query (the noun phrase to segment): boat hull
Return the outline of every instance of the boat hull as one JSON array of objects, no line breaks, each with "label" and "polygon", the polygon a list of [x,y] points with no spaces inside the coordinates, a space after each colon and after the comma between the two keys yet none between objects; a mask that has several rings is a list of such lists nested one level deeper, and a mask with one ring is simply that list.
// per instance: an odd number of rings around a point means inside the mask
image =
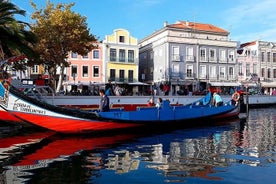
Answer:
[{"label": "boat hull", "polygon": [[69,109],[57,107],[26,96],[20,93],[15,88],[11,88],[5,92],[7,99],[4,99],[0,104],[2,108],[18,119],[40,127],[62,133],[85,133],[101,131],[107,131],[130,128],[143,126],[146,125],[170,125],[174,122],[178,122],[177,124],[182,126],[189,125],[186,120],[205,119],[214,119],[230,117],[230,116],[234,117],[237,112],[238,114],[238,107],[228,103],[220,107],[214,107],[210,105],[206,105],[211,99],[211,95],[210,93],[200,100],[193,103],[188,106],[178,105],[170,106],[170,101],[166,100],[163,103],[161,108],[151,107],[148,108],[144,107],[139,107],[134,110],[113,109],[108,112],[91,112],[74,109]]},{"label": "boat hull", "polygon": [[220,107],[216,107],[209,105],[201,105],[179,106],[171,106],[169,102],[167,101],[163,103],[162,108],[150,107],[138,107],[136,111],[126,111],[122,108],[123,109],[113,109],[108,112],[100,112],[99,115],[103,118],[116,121],[133,122],[133,121],[138,122],[149,124],[166,124],[170,122],[180,122],[184,124],[186,120],[205,119],[210,119],[214,120],[238,116],[239,112],[239,107],[231,104],[231,101]]},{"label": "boat hull", "polygon": [[62,117],[56,116],[49,116],[34,114],[19,112],[12,112],[15,116],[19,117],[32,124],[41,127],[58,132],[67,134],[82,133],[88,133],[98,131],[107,131],[112,130],[129,128],[134,127],[141,126],[141,125],[134,123],[120,123],[111,121],[83,119],[79,118]]},{"label": "boat hull", "polygon": [[16,123],[20,123],[23,121],[15,117],[8,112],[4,110],[0,107],[0,117],[1,121]]}]

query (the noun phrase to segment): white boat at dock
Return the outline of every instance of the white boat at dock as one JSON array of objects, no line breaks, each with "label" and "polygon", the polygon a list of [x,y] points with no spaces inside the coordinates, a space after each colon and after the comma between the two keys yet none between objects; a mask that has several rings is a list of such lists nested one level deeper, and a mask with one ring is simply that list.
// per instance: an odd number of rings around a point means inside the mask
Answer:
[{"label": "white boat at dock", "polygon": [[[51,90],[44,86],[29,86],[29,88],[25,87],[24,91],[29,91],[28,93],[29,95],[48,103],[48,104],[60,106],[65,106],[83,108],[95,108],[99,105],[100,97],[98,96],[80,96],[58,95],[54,95]],[[110,105],[112,106],[128,104],[147,104],[148,100],[152,98],[157,100],[159,97],[165,100],[169,100],[171,104],[179,104],[186,105],[198,100],[204,96],[181,96],[183,95],[155,96],[149,95],[147,96],[109,96],[110,100]],[[276,105],[276,96],[270,95],[244,95],[244,103],[252,107],[263,106],[267,106]],[[232,98],[231,95],[221,95],[224,101],[228,101]]]}]

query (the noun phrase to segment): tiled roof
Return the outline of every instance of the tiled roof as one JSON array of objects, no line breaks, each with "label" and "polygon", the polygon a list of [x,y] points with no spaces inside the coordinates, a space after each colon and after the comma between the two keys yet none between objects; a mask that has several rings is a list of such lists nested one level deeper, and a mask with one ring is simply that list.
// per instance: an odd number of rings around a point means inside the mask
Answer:
[{"label": "tiled roof", "polygon": [[225,30],[215,26],[211,24],[198,23],[194,22],[182,21],[178,21],[177,23],[168,25],[168,27],[176,28],[191,29],[202,31],[206,31],[222,33],[229,33],[229,32]]},{"label": "tiled roof", "polygon": [[248,46],[255,45],[256,43],[256,41],[251,41],[253,42],[249,42],[241,44],[240,47],[241,48]]}]

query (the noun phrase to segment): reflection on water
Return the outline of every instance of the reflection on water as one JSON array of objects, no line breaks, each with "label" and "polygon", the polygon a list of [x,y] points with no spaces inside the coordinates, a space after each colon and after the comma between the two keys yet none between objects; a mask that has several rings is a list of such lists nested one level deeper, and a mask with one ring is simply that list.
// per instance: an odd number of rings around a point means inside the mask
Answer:
[{"label": "reflection on water", "polygon": [[[19,136],[10,136],[1,139],[11,139],[11,145],[0,144],[1,182],[6,183],[145,183],[149,181],[153,183],[182,182],[201,183],[216,182],[237,183],[252,182],[256,183],[269,182],[274,182],[275,178],[271,175],[266,175],[268,168],[270,173],[275,172],[275,132],[276,110],[272,109],[251,109],[248,121],[235,120],[228,122],[220,122],[224,125],[200,127],[179,130],[145,133],[130,132],[126,134],[106,135],[94,137],[90,136],[66,136],[42,134],[37,135],[31,134],[21,142],[17,142]],[[250,178],[246,172],[250,172]],[[262,181],[257,180],[262,177]]]}]

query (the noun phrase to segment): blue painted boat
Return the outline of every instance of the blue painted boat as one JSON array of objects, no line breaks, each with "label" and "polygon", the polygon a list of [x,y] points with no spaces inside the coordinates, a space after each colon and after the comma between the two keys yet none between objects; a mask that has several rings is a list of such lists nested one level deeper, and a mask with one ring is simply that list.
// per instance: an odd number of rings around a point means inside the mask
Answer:
[{"label": "blue painted boat", "polygon": [[189,125],[195,122],[182,123],[182,121],[196,119],[209,119],[207,120],[232,118],[237,117],[239,113],[239,106],[237,106],[230,101],[219,107],[210,106],[211,98],[211,93],[208,94],[203,98],[188,105],[171,105],[170,102],[165,100],[160,108],[152,107],[138,107],[134,110],[125,110],[124,108],[112,109],[108,112],[91,112],[74,109],[69,109],[51,105],[27,96],[14,87],[7,85],[6,87],[0,82],[0,108],[8,114],[11,115],[20,120],[28,123],[51,130],[62,133],[86,133],[98,131],[105,131],[129,128],[135,128],[141,126],[160,124],[171,125],[170,122],[180,122],[175,125]]},{"label": "blue painted boat", "polygon": [[239,115],[239,107],[236,102],[231,100],[218,107],[211,105],[211,93],[208,93],[205,97],[191,104],[183,106],[170,105],[170,101],[167,100],[163,101],[162,106],[157,108],[158,107],[139,107],[134,111],[127,111],[123,108],[117,109],[112,109],[107,112],[99,112],[99,116],[105,119],[120,121],[135,122],[139,123],[143,122],[147,122],[147,124],[152,123],[166,123],[174,121],[181,121],[197,119],[218,119],[225,118],[234,117]]}]

